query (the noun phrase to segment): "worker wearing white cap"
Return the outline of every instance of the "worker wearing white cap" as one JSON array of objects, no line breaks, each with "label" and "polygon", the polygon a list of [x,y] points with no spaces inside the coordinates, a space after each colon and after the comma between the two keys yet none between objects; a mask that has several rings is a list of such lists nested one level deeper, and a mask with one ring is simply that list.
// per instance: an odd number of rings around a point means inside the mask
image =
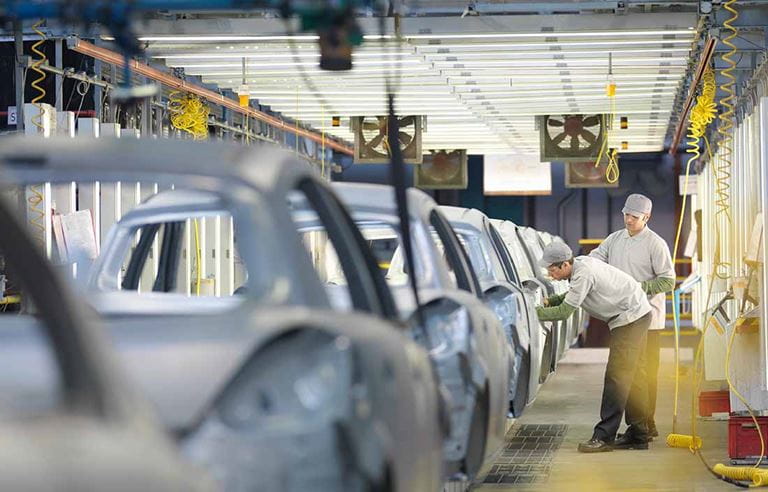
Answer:
[{"label": "worker wearing white cap", "polygon": [[[648,393],[648,431],[650,439],[659,435],[654,418],[656,405],[659,362],[659,332],[664,329],[666,320],[666,302],[665,293],[673,291],[675,283],[675,272],[668,245],[662,238],[647,226],[652,210],[652,201],[642,194],[632,194],[627,197],[623,210],[625,228],[610,234],[589,256],[603,261],[625,272],[641,283],[652,307],[652,319],[649,329],[646,356],[646,370]],[[630,426],[625,434],[634,435],[634,429]]]},{"label": "worker wearing white cap", "polygon": [[592,438],[578,445],[578,451],[588,453],[608,451],[615,449],[648,449],[647,439],[642,441],[623,441],[615,438],[626,409],[627,419],[638,432],[646,431],[647,414],[646,410],[647,390],[643,385],[645,381],[643,355],[645,351],[646,337],[651,318],[651,307],[640,283],[627,274],[597,259],[586,256],[580,256],[574,259],[571,249],[562,241],[554,241],[545,247],[541,263],[555,281],[569,279],[570,285],[567,294],[549,297],[547,304],[551,307],[536,307],[541,322],[568,319],[580,306],[594,317],[606,321],[611,331],[609,357],[606,369],[599,422],[594,429]]}]

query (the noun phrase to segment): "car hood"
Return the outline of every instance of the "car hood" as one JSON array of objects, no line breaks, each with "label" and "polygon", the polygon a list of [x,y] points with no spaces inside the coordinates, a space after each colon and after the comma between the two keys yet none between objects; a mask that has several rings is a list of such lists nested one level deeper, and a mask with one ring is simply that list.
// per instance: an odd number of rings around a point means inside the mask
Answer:
[{"label": "car hood", "polygon": [[[253,353],[277,336],[297,328],[312,326],[334,326],[331,313],[294,307],[281,308],[240,309],[223,315],[198,314],[186,316],[151,316],[106,318],[102,321],[115,347],[130,381],[148,397],[165,428],[175,432],[193,429],[232,378]],[[51,408],[58,399],[58,370],[44,339],[40,335],[38,321],[31,317],[19,316],[5,324],[0,334],[0,401],[3,410],[21,414],[42,413]]]}]

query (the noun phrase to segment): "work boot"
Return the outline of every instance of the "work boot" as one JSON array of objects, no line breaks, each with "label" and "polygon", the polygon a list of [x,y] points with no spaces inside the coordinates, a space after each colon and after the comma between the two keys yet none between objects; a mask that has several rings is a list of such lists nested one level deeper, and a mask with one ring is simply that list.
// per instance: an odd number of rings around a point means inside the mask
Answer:
[{"label": "work boot", "polygon": [[588,453],[609,452],[613,450],[611,443],[606,442],[600,439],[594,437],[589,440],[578,444],[578,451],[582,453]]},{"label": "work boot", "polygon": [[614,441],[613,446],[614,449],[628,449],[647,450],[649,447],[648,440],[639,439],[627,433],[621,435]]},{"label": "work boot", "polygon": [[657,429],[656,425],[654,421],[649,421],[647,425],[648,427],[648,433],[649,437],[654,438],[659,436],[659,433]]}]

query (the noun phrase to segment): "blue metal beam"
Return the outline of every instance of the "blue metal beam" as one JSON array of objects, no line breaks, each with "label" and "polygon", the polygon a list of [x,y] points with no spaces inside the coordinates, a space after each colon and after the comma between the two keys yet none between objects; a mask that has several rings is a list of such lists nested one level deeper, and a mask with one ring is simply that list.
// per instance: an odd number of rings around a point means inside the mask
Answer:
[{"label": "blue metal beam", "polygon": [[[325,8],[324,3],[308,0],[286,2],[282,0],[106,0],[74,1],[52,0],[37,2],[26,0],[6,0],[0,3],[0,14],[17,19],[53,18],[75,19],[83,21],[103,21],[107,19],[114,20],[126,18],[132,13],[158,11],[212,11],[270,9],[282,9],[289,6],[292,11],[315,10]],[[339,0],[332,3],[339,11],[347,7],[360,8],[373,8],[376,3],[372,0]]]}]

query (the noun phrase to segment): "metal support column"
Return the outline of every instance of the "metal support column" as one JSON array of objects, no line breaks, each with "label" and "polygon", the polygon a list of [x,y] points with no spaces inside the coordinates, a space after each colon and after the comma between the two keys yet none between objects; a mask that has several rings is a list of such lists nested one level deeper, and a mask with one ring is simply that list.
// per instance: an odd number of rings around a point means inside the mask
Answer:
[{"label": "metal support column", "polygon": [[[225,114],[225,121],[228,126],[232,127],[234,123],[233,118],[233,112],[225,108],[224,110]],[[227,140],[234,140],[235,136],[234,132],[231,131],[227,131],[226,136],[227,134]]]},{"label": "metal support column", "polygon": [[[159,106],[155,107],[154,129],[155,135],[159,138],[165,138],[163,125],[164,109]],[[158,101],[162,103],[162,95],[158,96]]]},{"label": "metal support column", "polygon": [[[57,113],[63,111],[63,83],[64,77],[58,73],[55,76],[55,109]],[[55,39],[55,67],[59,69],[63,68],[63,39]]]},{"label": "metal support column", "polygon": [[[109,123],[119,123],[117,120],[118,108],[116,103],[113,99],[109,105],[109,114],[104,116]],[[113,85],[118,86],[120,85],[120,81],[118,76],[118,72],[119,68],[114,64],[110,64],[110,77],[111,75]]]},{"label": "metal support column", "polygon": [[[93,88],[94,108],[95,118],[103,122],[102,106],[102,102],[104,89],[96,84]],[[95,78],[101,79],[102,75],[102,62],[98,59],[94,59],[94,70]],[[96,38],[95,43],[97,46],[101,44],[100,40]]]}]

